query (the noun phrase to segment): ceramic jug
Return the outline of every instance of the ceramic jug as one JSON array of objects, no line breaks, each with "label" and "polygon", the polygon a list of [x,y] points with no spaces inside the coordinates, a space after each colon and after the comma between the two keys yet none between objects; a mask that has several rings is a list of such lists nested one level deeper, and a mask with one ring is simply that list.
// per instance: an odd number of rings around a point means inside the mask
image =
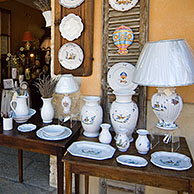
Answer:
[{"label": "ceramic jug", "polygon": [[117,140],[116,141],[116,145],[119,150],[119,151],[124,152],[126,152],[130,145],[130,143],[129,139],[127,135],[127,131],[129,130],[125,129],[119,129],[118,132]]},{"label": "ceramic jug", "polygon": [[110,144],[112,139],[111,133],[110,133],[109,129],[111,126],[111,125],[107,123],[103,123],[99,126],[102,128],[102,132],[101,130],[99,137],[99,140],[101,143]]},{"label": "ceramic jug", "polygon": [[[29,108],[27,104],[27,100],[28,96],[17,96],[16,100],[13,100],[10,102],[10,106],[13,111],[14,112],[16,116],[21,116],[28,115],[29,111]],[[13,104],[14,102],[16,105],[16,106],[14,109]]]}]

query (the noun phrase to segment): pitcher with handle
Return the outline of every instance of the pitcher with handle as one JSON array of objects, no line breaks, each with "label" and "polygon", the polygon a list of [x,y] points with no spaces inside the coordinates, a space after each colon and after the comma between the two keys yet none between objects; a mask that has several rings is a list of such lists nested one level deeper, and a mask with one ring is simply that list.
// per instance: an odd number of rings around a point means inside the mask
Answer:
[{"label": "pitcher with handle", "polygon": [[[28,96],[17,96],[17,99],[16,100],[12,100],[10,103],[10,106],[13,111],[14,112],[16,116],[21,116],[28,115],[29,111],[29,107],[27,105],[27,100]],[[16,103],[16,108],[13,107],[13,103]]]}]

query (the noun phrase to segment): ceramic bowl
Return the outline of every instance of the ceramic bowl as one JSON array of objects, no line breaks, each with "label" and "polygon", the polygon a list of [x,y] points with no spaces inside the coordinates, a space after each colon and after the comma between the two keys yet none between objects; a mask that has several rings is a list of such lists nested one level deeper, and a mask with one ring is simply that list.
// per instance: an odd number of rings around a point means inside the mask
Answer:
[{"label": "ceramic bowl", "polygon": [[45,127],[43,127],[43,134],[47,136],[54,137],[62,135],[64,133],[65,129],[63,126],[59,125],[49,125]]}]

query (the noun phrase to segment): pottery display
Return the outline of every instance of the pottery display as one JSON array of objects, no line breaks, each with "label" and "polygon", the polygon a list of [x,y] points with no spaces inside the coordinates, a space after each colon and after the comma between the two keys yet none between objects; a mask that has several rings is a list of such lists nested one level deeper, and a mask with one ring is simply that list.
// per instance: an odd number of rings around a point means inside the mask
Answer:
[{"label": "pottery display", "polygon": [[134,91],[126,90],[117,90],[113,92],[116,96],[116,100],[112,103],[110,110],[110,116],[112,125],[116,134],[115,140],[117,138],[118,132],[119,129],[123,129],[123,128],[128,130],[127,133],[128,139],[129,137],[130,142],[133,141],[132,134],[134,131],[135,127],[137,123],[138,117],[138,108],[136,104],[132,100],[132,95],[136,93]]},{"label": "pottery display", "polygon": [[54,115],[54,109],[51,102],[52,102],[52,97],[50,98],[42,98],[41,96],[42,102],[43,100],[43,105],[40,112],[41,112],[41,117],[43,121],[43,123],[51,123],[53,121]]},{"label": "pottery display", "polygon": [[118,49],[118,53],[122,55],[127,54],[128,52],[128,47],[132,44],[134,39],[134,35],[132,29],[128,27],[122,25],[113,32],[113,41],[115,45],[116,45]]},{"label": "pottery display", "polygon": [[85,104],[81,110],[81,123],[84,130],[83,134],[87,137],[97,137],[99,134],[100,125],[101,125],[103,117],[103,112],[101,106],[99,105],[100,97],[96,96],[87,96],[84,98]]},{"label": "pottery display", "polygon": [[150,148],[150,143],[148,138],[147,135],[149,132],[147,130],[143,129],[139,129],[138,131],[137,129],[138,136],[137,141],[136,139],[135,146],[136,148],[140,154],[147,154]]},{"label": "pottery display", "polygon": [[102,128],[102,132],[101,130],[99,137],[99,140],[101,143],[110,144],[112,140],[112,137],[110,132],[109,129],[111,126],[111,125],[107,123],[104,123],[99,126]]},{"label": "pottery display", "polygon": [[119,129],[118,131],[118,135],[116,141],[116,145],[119,150],[119,151],[124,152],[126,152],[130,145],[130,143],[129,139],[127,135],[128,130],[126,129]]},{"label": "pottery display", "polygon": [[[13,111],[14,112],[16,116],[21,116],[28,115],[29,111],[29,108],[27,104],[27,100],[28,96],[17,96],[16,101],[15,99],[10,102],[10,106]],[[14,108],[13,103],[17,104],[16,105]]]}]

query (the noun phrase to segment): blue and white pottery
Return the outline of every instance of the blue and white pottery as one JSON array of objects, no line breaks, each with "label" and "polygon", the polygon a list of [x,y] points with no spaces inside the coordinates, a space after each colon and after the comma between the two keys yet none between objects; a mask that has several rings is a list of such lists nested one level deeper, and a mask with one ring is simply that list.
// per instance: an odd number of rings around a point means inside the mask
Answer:
[{"label": "blue and white pottery", "polygon": [[126,129],[119,129],[118,131],[118,135],[116,141],[116,145],[119,150],[119,151],[124,152],[126,152],[128,149],[130,145],[130,143],[129,139],[127,135],[128,130]]},{"label": "blue and white pottery", "polygon": [[147,154],[150,148],[150,143],[148,138],[147,135],[149,132],[147,130],[143,129],[139,129],[138,131],[137,129],[138,137],[135,143],[136,148],[140,154]]},{"label": "blue and white pottery", "polygon": [[99,137],[99,140],[101,143],[110,144],[112,140],[112,137],[110,132],[109,129],[111,126],[111,125],[107,123],[103,123],[99,126],[102,128],[102,132],[101,130]]}]

